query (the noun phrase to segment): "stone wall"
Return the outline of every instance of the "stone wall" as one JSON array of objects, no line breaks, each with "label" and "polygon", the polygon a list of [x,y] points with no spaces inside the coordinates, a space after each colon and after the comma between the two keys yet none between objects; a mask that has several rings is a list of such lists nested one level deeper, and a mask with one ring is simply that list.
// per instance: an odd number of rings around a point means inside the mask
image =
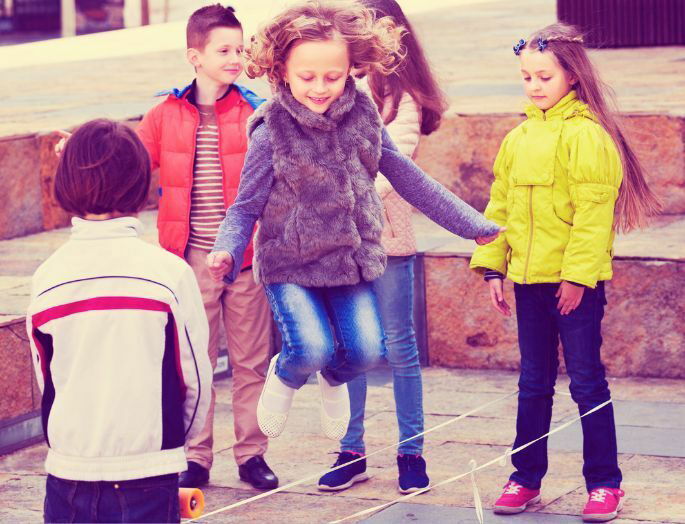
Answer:
[{"label": "stone wall", "polygon": [[[448,116],[438,131],[422,140],[416,161],[432,176],[480,210],[485,209],[492,180],[492,165],[504,135],[522,120],[522,115],[504,114],[471,114]],[[57,206],[52,193],[53,178],[57,160],[52,151],[58,139],[54,134],[36,134],[0,139],[0,183],[7,193],[7,204],[0,209],[0,239],[6,239],[64,226],[68,223],[68,216]],[[630,115],[624,118],[627,132],[645,168],[649,182],[664,203],[664,214],[685,214],[685,118],[662,115]],[[155,207],[157,200],[157,178],[154,174],[148,206]],[[127,125],[135,126],[139,119],[126,120]]]},{"label": "stone wall", "polygon": [[[60,139],[57,135],[49,133],[0,138],[0,185],[3,189],[3,204],[0,208],[0,240],[24,236],[42,231],[63,227],[69,224],[70,216],[61,209],[54,198],[53,183],[58,160],[54,152],[54,147]],[[156,207],[158,198],[157,193],[157,173],[154,173],[147,207]],[[126,125],[134,127],[140,119],[125,120]]]},{"label": "stone wall", "polygon": [[[479,210],[483,210],[486,206],[493,177],[492,167],[501,142],[507,133],[523,120],[523,115],[491,114],[471,114],[448,117],[434,134],[421,140],[417,155],[417,163],[428,173]],[[645,170],[647,180],[662,201],[664,214],[685,214],[685,118],[662,115],[628,115],[623,119],[627,134]]]},{"label": "stone wall", "polygon": [[39,409],[41,396],[36,382],[31,359],[31,355],[24,322],[23,319],[0,326],[0,421],[18,417]]},{"label": "stone wall", "polygon": [[[633,376],[675,378],[685,378],[685,360],[682,355],[685,348],[685,305],[679,298],[680,291],[685,287],[685,261],[649,261],[616,257],[615,262],[615,277],[607,286],[608,305],[603,326],[604,343],[602,350],[602,357],[610,376]],[[425,256],[426,305],[428,344],[431,365],[479,369],[518,369],[519,358],[515,315],[507,319],[492,308],[486,286],[482,279],[468,268],[469,257],[460,255],[446,256]],[[514,309],[513,284],[507,280],[505,292],[507,301]]]}]

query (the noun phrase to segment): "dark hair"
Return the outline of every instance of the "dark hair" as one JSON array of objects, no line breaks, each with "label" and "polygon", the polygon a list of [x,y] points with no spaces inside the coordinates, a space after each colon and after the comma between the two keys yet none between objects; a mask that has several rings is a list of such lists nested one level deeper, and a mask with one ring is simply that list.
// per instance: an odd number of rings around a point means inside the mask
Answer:
[{"label": "dark hair", "polygon": [[371,73],[369,77],[369,84],[374,99],[378,107],[382,110],[384,98],[389,93],[392,97],[392,110],[386,120],[386,125],[396,117],[398,108],[403,92],[408,92],[421,109],[421,134],[429,135],[439,127],[443,114],[447,108],[446,98],[439,86],[413,29],[398,3],[394,0],[362,0],[362,4],[376,12],[376,18],[390,16],[398,26],[403,26],[406,30],[403,35],[401,42],[404,48],[406,55],[403,62],[395,72],[387,76]]},{"label": "dark hair", "polygon": [[150,158],[144,146],[133,130],[121,123],[105,119],[95,119],[81,126],[68,140],[60,159],[55,176],[55,196],[60,205],[65,211],[81,216],[88,214],[101,214],[117,212],[126,214],[138,212],[145,204],[147,200],[151,177]]},{"label": "dark hair", "polygon": [[242,25],[235,15],[235,9],[229,6],[225,7],[218,3],[213,5],[203,7],[195,11],[189,18],[186,29],[187,47],[196,49],[203,50],[207,43],[211,30],[221,27],[242,29]]}]

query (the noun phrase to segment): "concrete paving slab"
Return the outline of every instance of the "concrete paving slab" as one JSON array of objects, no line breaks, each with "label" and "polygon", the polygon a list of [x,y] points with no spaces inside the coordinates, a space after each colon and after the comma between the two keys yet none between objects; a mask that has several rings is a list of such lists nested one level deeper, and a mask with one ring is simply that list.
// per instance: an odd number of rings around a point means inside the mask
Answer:
[{"label": "concrete paving slab", "polygon": [[[617,439],[619,453],[685,458],[685,445],[683,441],[683,429],[627,426],[617,425]],[[582,428],[579,422],[550,437],[548,445],[550,450],[573,451],[582,451]]]},{"label": "concrete paving slab", "polygon": [[[396,524],[422,522],[461,524],[479,524],[474,508],[459,508],[434,505],[428,506],[411,503],[398,503],[361,522],[372,524]],[[485,523],[498,522],[516,524],[559,524],[572,523],[577,524],[578,520],[577,516],[559,515],[544,513],[536,513],[528,512],[513,516],[496,515],[490,510],[484,510],[484,519]]]},{"label": "concrete paving slab", "polygon": [[[333,464],[339,443],[325,438],[320,432],[318,418],[318,387],[308,383],[300,390],[284,435],[270,441],[266,458],[283,484],[312,477],[287,491],[207,519],[214,522],[273,522],[276,515],[287,515],[287,522],[327,522],[399,497],[394,447],[368,459],[369,480],[341,493],[319,493],[315,485],[319,475]],[[619,460],[630,498],[623,516],[617,523],[655,522],[684,522],[681,491],[685,481],[685,458],[621,454]],[[513,419],[469,417],[445,431],[436,431],[426,436],[424,453],[432,482],[436,483],[468,470],[471,458],[481,465],[500,455],[510,446],[515,430]],[[0,500],[12,502],[0,510],[0,522],[41,522],[44,491],[43,464],[47,447],[43,443],[0,458]],[[231,379],[217,381],[216,449],[210,484],[205,490],[208,511],[260,493],[239,480],[231,446],[234,442],[230,401]],[[532,508],[532,513],[540,513],[545,519],[530,522],[556,522],[559,515],[578,521],[577,514],[585,501],[581,451],[552,449],[541,503]],[[451,370],[427,367],[423,373],[427,395],[451,395],[476,403],[476,391],[483,392],[483,403],[516,383],[516,373]],[[382,448],[397,440],[397,424],[387,370],[372,378],[378,385],[369,385],[366,443],[369,453]],[[448,514],[450,520],[440,520],[439,515],[414,513],[415,521],[459,522],[458,518],[475,518],[470,477],[466,477],[413,499],[411,509],[447,508],[455,511]],[[511,463],[502,467],[496,464],[477,473],[476,478],[484,506],[490,508],[511,471]],[[611,385],[631,399],[646,386],[641,380],[622,379]],[[651,381],[649,385],[655,398],[668,396],[678,391],[674,381]],[[626,403],[626,411],[640,414],[653,407],[646,402]],[[426,427],[430,427],[452,416],[437,413],[426,415]],[[670,425],[668,417],[648,419],[655,426]],[[677,417],[677,404],[656,407]],[[670,430],[682,432],[682,428],[638,427],[629,430]],[[498,522],[488,512],[485,522]]]},{"label": "concrete paving slab", "polygon": [[44,522],[42,510],[29,510],[22,508],[3,507],[0,510],[0,522],[15,522],[25,524],[38,524]]},{"label": "concrete paving slab", "polygon": [[[354,507],[354,502],[346,497],[320,497],[307,494],[285,493],[275,495],[211,517],[203,518],[201,522],[232,523],[257,523],[262,524],[268,522],[307,523],[322,523],[331,521],[349,512],[350,507]],[[247,490],[231,490],[209,487],[204,490],[205,496],[207,513],[246,498],[253,496],[254,492]]]},{"label": "concrete paving slab", "polygon": [[666,402],[652,402],[630,401],[615,400],[613,403],[617,424],[624,426],[633,426],[659,428],[685,429],[685,405]]},{"label": "concrete paving slab", "polygon": [[[626,480],[622,486],[626,494],[624,507],[620,514],[625,519],[644,520],[663,523],[685,523],[685,502],[682,496],[682,484],[673,483],[668,485],[645,483],[636,483]],[[557,500],[545,508],[545,511],[561,514],[570,514],[580,512],[587,500],[587,492],[583,486],[577,490]]]}]

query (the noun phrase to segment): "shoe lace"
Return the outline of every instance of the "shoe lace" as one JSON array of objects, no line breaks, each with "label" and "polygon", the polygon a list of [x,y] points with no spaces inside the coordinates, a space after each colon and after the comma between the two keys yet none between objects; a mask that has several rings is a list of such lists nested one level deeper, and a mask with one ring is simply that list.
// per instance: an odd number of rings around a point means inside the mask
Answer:
[{"label": "shoe lace", "polygon": [[331,467],[336,467],[350,462],[355,459],[361,457],[349,452],[342,451],[344,452],[335,452],[338,456],[333,466]]},{"label": "shoe lace", "polygon": [[521,485],[514,482],[510,482],[505,488],[504,494],[509,495],[518,495],[520,490],[522,487]]},{"label": "shoe lace", "polygon": [[593,490],[590,494],[590,500],[596,502],[604,503],[606,498],[606,494],[608,493],[605,489],[601,488]]},{"label": "shoe lace", "polygon": [[404,464],[408,472],[413,470],[418,471],[422,471],[422,463],[420,455],[403,455],[404,460]]}]

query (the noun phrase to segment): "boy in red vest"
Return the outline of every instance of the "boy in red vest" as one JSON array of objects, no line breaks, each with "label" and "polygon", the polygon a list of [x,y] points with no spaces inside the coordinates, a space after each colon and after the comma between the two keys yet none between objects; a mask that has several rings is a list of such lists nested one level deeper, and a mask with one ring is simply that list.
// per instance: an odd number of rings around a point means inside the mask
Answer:
[{"label": "boy in red vest", "polygon": [[[279,481],[263,459],[268,440],[258,428],[256,410],[268,363],[271,332],[271,312],[261,285],[255,283],[251,273],[252,245],[245,257],[246,262],[235,282],[228,284],[211,280],[205,261],[214,244],[216,234],[227,208],[235,201],[247,146],[246,124],[255,109],[263,100],[234,82],[242,72],[243,31],[232,8],[216,4],[199,9],[192,14],[187,25],[187,58],[196,70],[196,78],[189,86],[162,93],[169,96],[146,114],[137,131],[151,157],[153,168],[160,167],[160,192],[158,226],[161,246],[186,260],[194,270],[199,284],[210,327],[209,354],[212,365],[216,366],[221,323],[225,325],[233,378],[233,410],[236,441],[233,448],[241,479],[258,489],[276,488]],[[213,459],[213,419],[215,395],[212,390],[212,401],[204,429],[187,447],[188,470],[181,475],[180,484],[185,487],[198,487],[208,482]]]}]

